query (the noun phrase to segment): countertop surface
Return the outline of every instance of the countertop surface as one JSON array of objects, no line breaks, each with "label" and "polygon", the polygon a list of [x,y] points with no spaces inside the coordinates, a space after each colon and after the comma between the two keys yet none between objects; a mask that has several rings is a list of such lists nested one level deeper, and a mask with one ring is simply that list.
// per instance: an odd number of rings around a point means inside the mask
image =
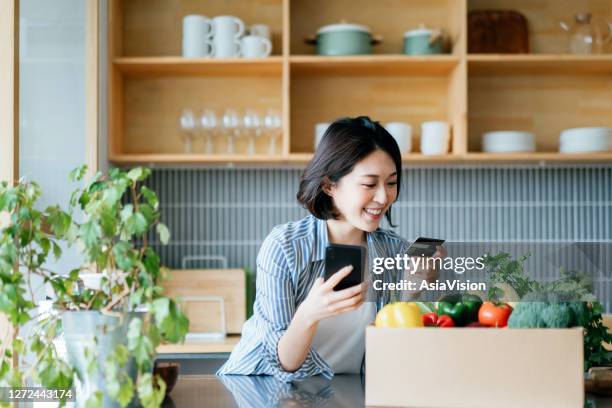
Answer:
[{"label": "countertop surface", "polygon": [[[210,375],[186,375],[180,376],[176,385],[164,402],[163,407],[242,407],[254,408],[281,407],[337,407],[356,408],[365,406],[364,377],[357,375],[337,375],[330,381],[320,377],[313,377],[305,380],[287,384],[280,382],[269,376],[226,376],[218,377]],[[606,398],[587,396],[585,407],[599,408],[604,407],[612,407],[612,398]]]}]

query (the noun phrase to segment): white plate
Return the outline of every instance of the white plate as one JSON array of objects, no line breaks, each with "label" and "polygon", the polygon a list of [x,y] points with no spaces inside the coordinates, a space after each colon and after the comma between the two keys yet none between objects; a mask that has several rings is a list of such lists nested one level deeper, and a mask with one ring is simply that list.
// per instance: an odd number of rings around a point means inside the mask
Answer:
[{"label": "white plate", "polygon": [[559,139],[560,143],[560,152],[564,153],[579,152],[589,152],[608,151],[612,150],[612,128],[598,127],[589,127],[585,128],[577,128],[567,129],[561,132]]},{"label": "white plate", "polygon": [[524,152],[531,152],[535,151],[535,136],[532,132],[516,131],[491,131],[483,134],[482,139],[482,148],[484,152],[495,153]]}]

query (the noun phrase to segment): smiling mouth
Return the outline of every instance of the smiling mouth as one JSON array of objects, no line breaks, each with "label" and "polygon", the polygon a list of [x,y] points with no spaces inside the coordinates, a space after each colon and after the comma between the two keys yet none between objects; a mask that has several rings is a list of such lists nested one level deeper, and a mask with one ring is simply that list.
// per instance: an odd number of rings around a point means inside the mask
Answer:
[{"label": "smiling mouth", "polygon": [[371,215],[376,216],[380,215],[383,211],[383,208],[376,209],[366,208],[365,207],[365,212]]}]

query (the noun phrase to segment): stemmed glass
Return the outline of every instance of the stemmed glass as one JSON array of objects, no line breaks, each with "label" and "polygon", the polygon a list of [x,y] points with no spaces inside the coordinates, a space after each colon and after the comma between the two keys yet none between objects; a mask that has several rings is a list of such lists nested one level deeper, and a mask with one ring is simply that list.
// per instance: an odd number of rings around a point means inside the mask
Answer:
[{"label": "stemmed glass", "polygon": [[196,117],[191,109],[183,109],[183,110],[179,119],[179,125],[182,132],[183,141],[184,145],[184,151],[189,154],[193,152],[193,139],[195,131],[197,126]]},{"label": "stemmed glass", "polygon": [[215,112],[211,109],[204,109],[201,114],[200,119],[200,124],[202,132],[204,136],[205,154],[213,154],[213,137],[216,130],[219,125],[217,117]]},{"label": "stemmed glass", "polygon": [[247,109],[243,119],[245,131],[249,138],[247,153],[250,155],[254,155],[256,152],[256,147],[255,139],[259,137],[261,132],[261,128],[262,122],[260,117],[256,110],[251,109]]},{"label": "stemmed glass", "polygon": [[280,114],[274,109],[269,109],[266,113],[264,120],[264,125],[270,137],[270,142],[268,152],[269,155],[276,155],[276,140],[280,135],[281,130],[282,126],[282,122]]},{"label": "stemmed glass", "polygon": [[234,109],[229,108],[225,110],[225,111],[222,117],[222,125],[223,129],[228,141],[227,152],[229,154],[235,154],[235,148],[234,139],[239,136],[240,118],[237,113]]}]

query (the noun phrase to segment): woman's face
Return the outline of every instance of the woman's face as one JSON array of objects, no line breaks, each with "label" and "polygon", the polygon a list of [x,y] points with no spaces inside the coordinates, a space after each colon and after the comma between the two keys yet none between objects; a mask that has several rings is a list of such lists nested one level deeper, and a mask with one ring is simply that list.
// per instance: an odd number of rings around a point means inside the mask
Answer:
[{"label": "woman's face", "polygon": [[381,150],[376,150],[355,165],[352,171],[327,188],[326,192],[332,197],[335,207],[340,213],[339,219],[346,221],[356,228],[364,231],[371,232],[377,229],[385,213],[397,198],[397,172],[395,164],[389,155]]}]

